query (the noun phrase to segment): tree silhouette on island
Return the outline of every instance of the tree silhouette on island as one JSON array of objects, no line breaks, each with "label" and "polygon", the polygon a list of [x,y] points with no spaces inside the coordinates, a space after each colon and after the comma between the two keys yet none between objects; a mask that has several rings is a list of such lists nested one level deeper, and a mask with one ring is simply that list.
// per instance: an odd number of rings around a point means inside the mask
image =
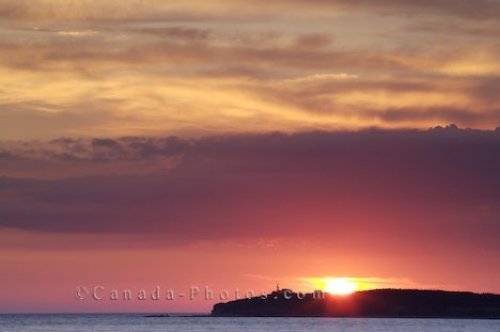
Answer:
[{"label": "tree silhouette on island", "polygon": [[317,292],[305,294],[297,293],[287,289],[277,290],[265,296],[227,302],[214,305],[211,315],[221,317],[369,317],[392,318],[471,318],[500,319],[500,295],[490,294],[480,294],[469,292],[457,292],[437,290],[395,289],[380,289],[360,291],[344,296],[334,295],[326,293],[322,296]]}]

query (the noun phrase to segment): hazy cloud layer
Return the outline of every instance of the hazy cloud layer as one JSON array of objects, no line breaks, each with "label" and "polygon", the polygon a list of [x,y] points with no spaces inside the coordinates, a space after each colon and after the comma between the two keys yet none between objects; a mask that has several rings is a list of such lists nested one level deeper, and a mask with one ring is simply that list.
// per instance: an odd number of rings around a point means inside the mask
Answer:
[{"label": "hazy cloud layer", "polygon": [[465,127],[493,129],[499,125],[497,92],[500,74],[498,34],[500,30],[498,1],[314,1],[189,1],[181,4],[167,1],[58,1],[37,0],[33,1],[5,1],[0,4],[0,49],[0,139],[48,139],[66,136],[178,135],[191,137],[227,133],[282,131],[291,132],[319,129],[356,129],[376,126],[386,128],[426,128],[453,122]]},{"label": "hazy cloud layer", "polygon": [[[209,240],[234,240],[240,238],[272,238],[302,236],[305,240],[336,241],[355,234],[358,240],[369,239],[391,243],[411,234],[412,246],[421,241],[457,246],[458,250],[471,246],[498,250],[500,185],[498,170],[500,166],[500,135],[498,131],[461,130],[452,127],[423,131],[373,131],[332,133],[316,132],[288,135],[280,134],[216,137],[188,140],[173,138],[135,138],[82,140],[67,138],[45,143],[10,143],[10,148],[4,147],[0,160],[4,176],[0,180],[0,218],[2,227],[48,232],[122,234],[155,234],[163,239],[163,244]],[[80,175],[93,163],[111,165],[99,175],[40,180],[26,174],[24,178],[8,176],[6,164],[14,159],[19,168],[38,159],[50,159],[54,164],[44,164],[45,169],[71,164],[73,158],[80,158]],[[151,160],[161,164],[175,156],[179,159],[169,167],[144,173],[129,168],[127,173],[113,175],[113,167],[125,159],[129,162]]]},{"label": "hazy cloud layer", "polygon": [[354,10],[390,14],[422,14],[431,13],[441,15],[456,15],[463,18],[476,19],[495,19],[500,13],[500,3],[496,0],[480,0],[472,2],[465,0],[429,0],[416,2],[412,1],[376,0],[351,1],[347,0],[305,0],[279,1],[267,2],[262,0],[240,1],[212,1],[208,4],[202,1],[192,1],[181,4],[171,1],[147,0],[127,0],[123,1],[109,0],[100,1],[96,0],[19,0],[3,2],[0,8],[0,14],[4,19],[23,20],[143,20],[166,19],[176,17],[187,19],[192,19],[225,17],[229,19],[234,16],[243,16],[241,9],[248,15],[264,15],[270,12],[277,16],[285,9],[297,9],[298,14],[300,9],[305,9],[307,13],[314,13],[318,14],[326,10]]}]

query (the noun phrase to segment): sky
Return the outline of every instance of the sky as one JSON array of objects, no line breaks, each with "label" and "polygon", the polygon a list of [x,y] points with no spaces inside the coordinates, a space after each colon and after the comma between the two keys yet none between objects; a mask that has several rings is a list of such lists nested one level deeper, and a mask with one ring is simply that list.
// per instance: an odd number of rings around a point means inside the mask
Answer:
[{"label": "sky", "polygon": [[[221,291],[270,291],[279,285],[309,292],[318,278],[348,277],[367,287],[430,288],[500,293],[500,172],[500,61],[500,1],[283,0],[183,1],[135,0],[8,0],[0,2],[0,312],[26,312],[209,311]],[[158,285],[163,293],[170,289],[179,294],[201,289],[194,301],[178,295],[173,301],[139,301],[79,299],[76,290],[81,286],[107,297],[113,289],[152,292]],[[205,285],[215,292],[215,299],[207,301],[201,298]]]}]

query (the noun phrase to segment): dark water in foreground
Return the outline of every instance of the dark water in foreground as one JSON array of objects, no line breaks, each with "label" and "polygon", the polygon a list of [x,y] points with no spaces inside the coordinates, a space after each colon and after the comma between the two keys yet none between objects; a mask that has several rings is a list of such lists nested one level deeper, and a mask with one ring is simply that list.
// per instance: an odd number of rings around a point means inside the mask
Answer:
[{"label": "dark water in foreground", "polygon": [[130,332],[183,331],[224,331],[244,332],[267,331],[271,332],[284,331],[303,331],[362,332],[366,331],[375,332],[391,332],[395,331],[410,332],[425,332],[429,331],[450,332],[470,331],[475,332],[500,332],[500,320],[469,320],[431,319],[360,319],[338,318],[223,318],[201,317],[174,317],[148,318],[141,315],[0,315],[0,331],[4,332],[57,331],[71,332],[82,331]]}]

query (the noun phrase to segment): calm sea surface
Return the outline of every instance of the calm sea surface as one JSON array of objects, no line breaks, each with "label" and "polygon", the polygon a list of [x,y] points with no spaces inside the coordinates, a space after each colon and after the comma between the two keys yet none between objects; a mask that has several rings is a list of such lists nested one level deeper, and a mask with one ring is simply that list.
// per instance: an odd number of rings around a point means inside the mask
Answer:
[{"label": "calm sea surface", "polygon": [[366,331],[381,332],[401,331],[406,332],[448,331],[452,332],[467,331],[478,332],[489,331],[500,332],[500,321],[494,320],[472,320],[410,319],[355,319],[333,318],[223,318],[201,317],[174,317],[148,318],[141,315],[0,315],[0,332],[59,331],[96,331],[153,332],[160,331],[164,332],[173,331],[225,331],[246,332],[267,331],[271,332],[280,331],[303,331],[362,332]]}]

